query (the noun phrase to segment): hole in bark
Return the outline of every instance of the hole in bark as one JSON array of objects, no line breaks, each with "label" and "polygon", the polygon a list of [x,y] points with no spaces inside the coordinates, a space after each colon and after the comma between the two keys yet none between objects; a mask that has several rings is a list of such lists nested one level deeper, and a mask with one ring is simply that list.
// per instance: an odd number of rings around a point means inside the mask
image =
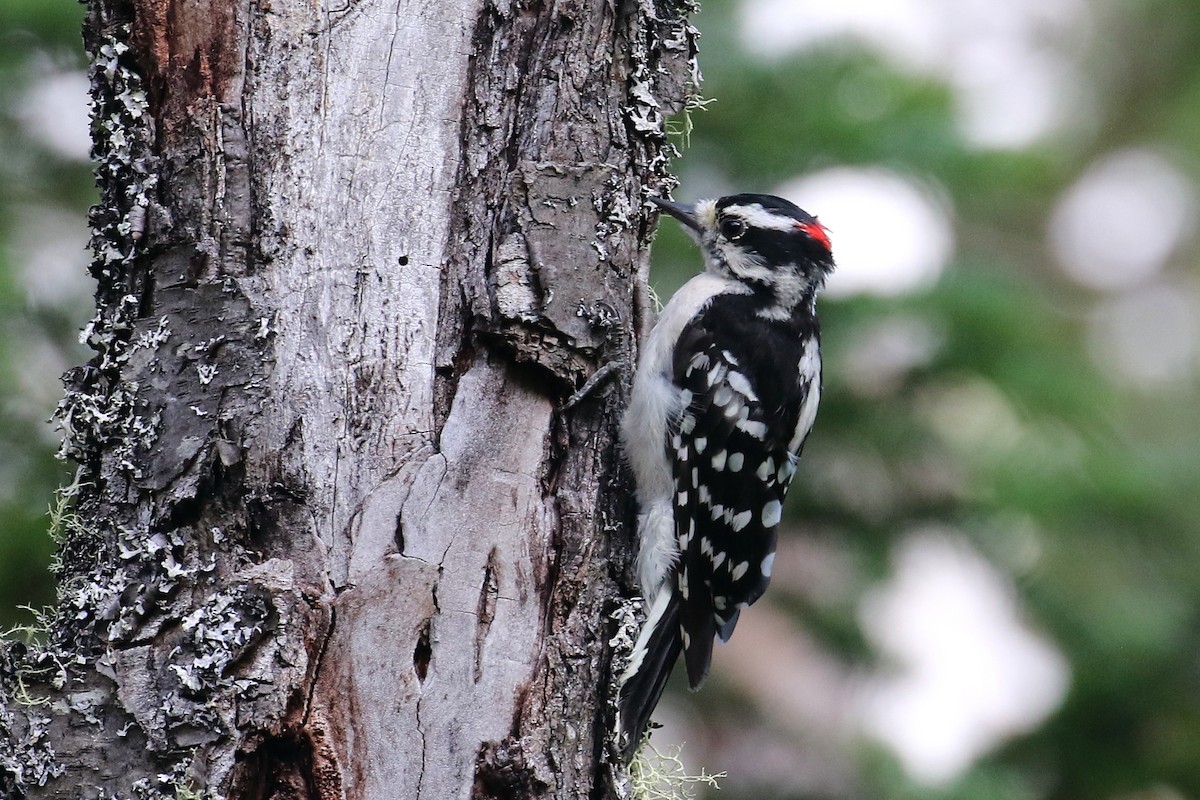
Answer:
[{"label": "hole in bark", "polygon": [[420,682],[425,682],[432,653],[430,637],[432,619],[427,619],[421,629],[413,654],[414,669]]},{"label": "hole in bark", "polygon": [[233,778],[234,796],[254,800],[314,800],[321,796],[317,789],[313,771],[313,742],[301,731],[293,730],[264,738],[252,752],[238,754]]},{"label": "hole in bark", "polygon": [[406,546],[404,531],[403,514],[401,513],[396,516],[396,521],[394,538],[399,554],[404,555]]},{"label": "hole in bark", "polygon": [[406,255],[399,255],[398,262],[399,266],[407,266],[409,262],[409,257]]},{"label": "hole in bark", "polygon": [[207,268],[209,263],[209,256],[206,252],[197,251],[190,256],[185,278],[187,285],[191,286],[197,284],[201,276]]},{"label": "hole in bark", "polygon": [[510,736],[499,742],[487,742],[481,746],[476,762],[472,800],[506,800],[510,798],[542,797],[550,787],[538,778],[526,760],[520,740]]},{"label": "hole in bark", "polygon": [[147,271],[140,294],[138,315],[142,318],[146,318],[150,316],[154,307],[155,279],[153,271]]}]

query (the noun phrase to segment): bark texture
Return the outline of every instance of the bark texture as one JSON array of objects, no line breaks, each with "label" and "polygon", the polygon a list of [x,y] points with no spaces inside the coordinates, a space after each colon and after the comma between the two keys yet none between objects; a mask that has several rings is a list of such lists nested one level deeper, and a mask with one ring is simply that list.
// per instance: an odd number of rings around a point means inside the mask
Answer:
[{"label": "bark texture", "polygon": [[79,486],[61,549],[60,595],[44,644],[0,649],[0,793],[5,797],[453,798],[602,797],[619,792],[606,761],[613,605],[623,590],[631,540],[614,425],[625,396],[620,382],[567,411],[561,401],[606,360],[631,357],[648,237],[643,199],[666,179],[662,115],[682,103],[692,77],[694,42],[686,0],[609,0],[283,3],[266,0],[90,0],[85,41],[92,55],[100,203],[93,212],[97,314],[85,333],[97,356],[67,377],[64,454],[79,463]]}]

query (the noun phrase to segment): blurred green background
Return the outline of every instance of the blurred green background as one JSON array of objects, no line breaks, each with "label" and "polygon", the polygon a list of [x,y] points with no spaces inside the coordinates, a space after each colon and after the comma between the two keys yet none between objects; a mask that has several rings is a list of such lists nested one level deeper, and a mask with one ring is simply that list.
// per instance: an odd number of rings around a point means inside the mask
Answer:
[{"label": "blurred green background", "polygon": [[[689,770],[725,770],[721,798],[1057,798],[1141,800],[1200,797],[1200,422],[1196,216],[1200,139],[1200,4],[1154,0],[1057,2],[746,0],[706,3],[698,18],[706,109],[691,112],[691,141],[678,165],[681,201],[739,191],[783,193],[827,224],[841,269],[822,301],[826,393],[793,490],[772,588],[718,653],[713,682],[695,696],[680,691],[665,701],[660,747],[682,740]],[[654,251],[658,291],[664,298],[696,269],[698,256],[677,225],[665,223]]]},{"label": "blurred green background", "polygon": [[88,156],[87,83],[81,37],[83,5],[65,0],[1,0],[0,5],[0,627],[31,622],[33,617],[18,606],[42,607],[54,599],[47,568],[54,548],[49,538],[47,512],[57,487],[70,482],[69,467],[55,458],[60,435],[49,421],[62,394],[61,374],[87,357],[87,350],[78,343],[78,332],[91,314],[92,283],[87,273],[87,210],[96,197]]},{"label": "blurred green background", "polygon": [[[727,771],[719,798],[898,798],[1153,800],[1200,797],[1200,467],[1200,384],[1196,219],[1200,140],[1200,4],[1169,0],[1015,0],[904,0],[847,4],[836,0],[710,0],[699,15],[706,108],[691,111],[677,200],[748,190],[786,194],[829,226],[841,268],[821,303],[826,368],[824,401],[792,494],[772,590],[742,621],[702,693],[673,692],[661,706],[660,749],[682,741],[688,770]],[[0,623],[26,620],[18,606],[50,603],[45,510],[69,472],[52,457],[58,437],[49,423],[64,369],[86,357],[75,336],[90,312],[84,215],[93,195],[87,157],[80,5],[66,0],[3,0],[0,10]],[[668,221],[655,248],[655,284],[664,298],[699,266],[692,244]]]}]

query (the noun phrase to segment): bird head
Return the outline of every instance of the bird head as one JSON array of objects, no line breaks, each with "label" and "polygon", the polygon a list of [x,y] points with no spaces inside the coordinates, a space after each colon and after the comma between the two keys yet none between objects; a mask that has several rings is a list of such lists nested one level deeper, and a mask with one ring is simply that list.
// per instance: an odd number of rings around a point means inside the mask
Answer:
[{"label": "bird head", "polygon": [[774,301],[767,314],[789,315],[800,303],[810,302],[834,266],[828,232],[816,218],[785,199],[765,194],[737,194],[688,205],[652,198],[659,207],[680,221],[701,248],[707,272],[743,282],[756,292],[770,295]]}]

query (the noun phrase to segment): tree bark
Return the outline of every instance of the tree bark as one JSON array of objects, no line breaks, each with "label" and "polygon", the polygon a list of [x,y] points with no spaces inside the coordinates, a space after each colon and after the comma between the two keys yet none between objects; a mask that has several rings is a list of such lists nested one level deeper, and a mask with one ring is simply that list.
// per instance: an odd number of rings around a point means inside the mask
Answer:
[{"label": "tree bark", "polygon": [[282,3],[265,0],[90,0],[84,39],[92,55],[97,171],[102,197],[93,214],[97,314],[85,333],[97,356],[68,376],[63,453],[81,466],[61,549],[60,598],[42,642],[0,649],[0,789],[5,797],[451,798],[604,797],[621,791],[608,761],[611,612],[628,587],[631,511],[614,434],[625,391],[620,381],[567,410],[562,401],[605,361],[632,358],[649,237],[643,200],[667,180],[663,114],[680,106],[692,77],[695,38],[687,0],[620,0]]}]

